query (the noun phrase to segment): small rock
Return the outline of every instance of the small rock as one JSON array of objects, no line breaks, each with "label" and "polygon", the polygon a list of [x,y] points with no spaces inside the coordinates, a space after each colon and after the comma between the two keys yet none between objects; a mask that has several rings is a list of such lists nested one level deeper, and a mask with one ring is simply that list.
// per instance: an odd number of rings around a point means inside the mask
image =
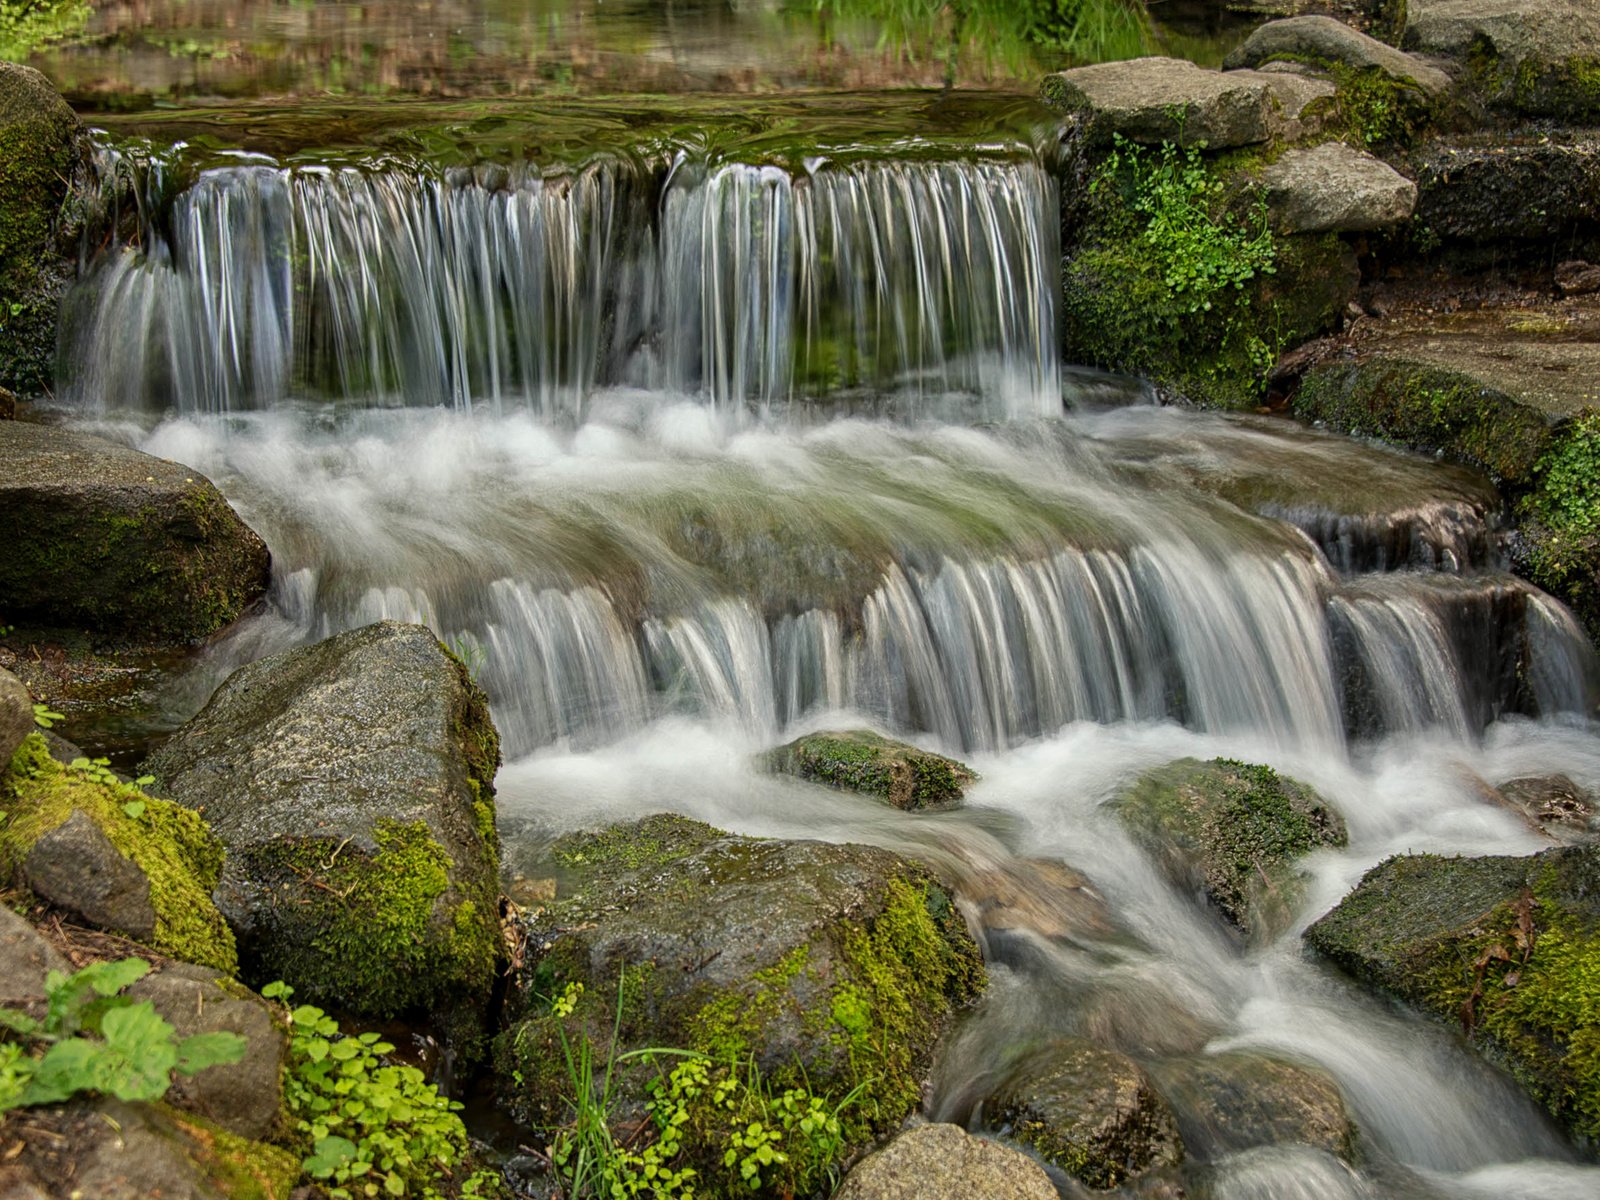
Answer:
[{"label": "small rock", "polygon": [[985,1112],[988,1120],[1092,1188],[1116,1188],[1156,1167],[1178,1164],[1184,1153],[1174,1114],[1133,1060],[1076,1039],[1059,1039],[1034,1055],[997,1091]]},{"label": "small rock", "polygon": [[0,1007],[23,1009],[38,1018],[46,1000],[45,981],[51,970],[69,972],[71,968],[66,961],[27,920],[4,905],[0,905]]},{"label": "small rock", "polygon": [[151,900],[151,882],[142,870],[120,853],[90,816],[75,809],[65,822],[38,837],[22,861],[22,875],[26,885],[41,898],[91,926],[147,941],[155,934],[156,912]]},{"label": "small rock", "polygon": [[1582,261],[1569,261],[1558,264],[1555,270],[1555,283],[1558,292],[1562,297],[1593,294],[1600,291],[1600,266]]},{"label": "small rock", "polygon": [[1139,143],[1175,142],[1188,146],[1203,143],[1214,150],[1266,142],[1272,135],[1270,88],[1260,77],[1241,80],[1236,75],[1204,69],[1184,60],[1153,57],[1076,68],[1047,76],[1042,87],[1046,102],[1057,108],[1087,113],[1090,134],[1096,141],[1109,141],[1115,133]]},{"label": "small rock", "polygon": [[1593,823],[1600,814],[1600,797],[1575,783],[1566,775],[1515,778],[1500,785],[1496,793],[1502,801],[1519,812],[1531,825],[1558,841],[1569,844],[1594,840]]},{"label": "small rock", "polygon": [[770,753],[766,763],[772,770],[840,789],[876,796],[907,812],[942,811],[960,806],[966,786],[978,776],[961,762],[862,730],[809,734]]},{"label": "small rock", "polygon": [[1440,96],[1450,89],[1450,77],[1443,71],[1329,16],[1308,15],[1267,22],[1258,28],[1226,57],[1224,64],[1227,69],[1252,68],[1283,60],[1303,61],[1310,60],[1360,69],[1376,69],[1395,82],[1414,84],[1430,96]]},{"label": "small rock", "polygon": [[1307,150],[1289,150],[1263,173],[1269,209],[1280,231],[1288,233],[1356,232],[1383,229],[1409,219],[1416,205],[1417,186],[1376,157],[1335,141]]},{"label": "small rock", "polygon": [[0,669],[0,769],[4,768],[23,741],[35,728],[32,698],[26,687],[10,672]]},{"label": "small rock", "polygon": [[285,1035],[268,1003],[219,972],[190,964],[173,964],[134,983],[127,991],[135,1000],[149,1000],[181,1039],[201,1033],[232,1032],[247,1039],[246,1055],[238,1062],[210,1067],[191,1077],[177,1076],[166,1101],[203,1116],[231,1132],[253,1140],[267,1140],[277,1131],[281,1108],[281,1076],[285,1055]]},{"label": "small rock", "polygon": [[860,1162],[846,1178],[833,1200],[1056,1200],[1058,1194],[1044,1170],[1025,1154],[989,1139],[977,1137],[951,1124],[928,1124],[901,1135]]},{"label": "small rock", "polygon": [[1152,1069],[1164,1095],[1174,1108],[1186,1150],[1195,1158],[1211,1162],[1261,1145],[1303,1144],[1350,1161],[1354,1153],[1355,1130],[1338,1086],[1322,1071],[1253,1052],[1230,1052],[1168,1061]]}]

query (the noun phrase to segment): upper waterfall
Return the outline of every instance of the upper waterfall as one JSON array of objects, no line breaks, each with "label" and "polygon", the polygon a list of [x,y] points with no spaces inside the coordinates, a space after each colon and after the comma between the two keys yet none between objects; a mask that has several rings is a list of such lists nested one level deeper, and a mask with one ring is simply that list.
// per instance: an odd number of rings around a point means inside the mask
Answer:
[{"label": "upper waterfall", "polygon": [[[143,206],[136,235],[101,256],[74,296],[63,364],[67,397],[89,407],[194,413],[258,410],[296,399],[506,410],[580,419],[592,387],[637,386],[702,397],[717,405],[779,402],[859,389],[883,396],[980,398],[989,412],[1040,414],[1059,408],[1054,282],[1059,251],[1058,185],[1037,160],[809,161],[801,169],[705,160],[681,151],[656,161],[607,157],[573,169],[483,167],[436,170],[412,164],[292,167],[253,161],[209,168],[171,201]],[[128,166],[109,151],[101,169],[113,177]]]}]

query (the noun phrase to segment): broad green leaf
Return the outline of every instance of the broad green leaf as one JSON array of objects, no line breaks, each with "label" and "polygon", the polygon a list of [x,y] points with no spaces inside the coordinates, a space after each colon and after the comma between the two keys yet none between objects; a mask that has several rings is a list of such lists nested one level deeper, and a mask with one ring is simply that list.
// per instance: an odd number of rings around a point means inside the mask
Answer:
[{"label": "broad green leaf", "polygon": [[248,1041],[238,1034],[224,1031],[216,1031],[193,1035],[177,1043],[178,1060],[176,1068],[181,1075],[191,1076],[208,1067],[236,1063],[243,1058],[248,1048]]},{"label": "broad green leaf", "polygon": [[79,1038],[71,1038],[53,1044],[39,1062],[22,1095],[21,1104],[27,1106],[57,1103],[66,1100],[79,1091],[98,1089],[103,1076],[102,1067],[106,1051],[104,1045]]},{"label": "broad green leaf", "polygon": [[324,1179],[329,1177],[340,1168],[354,1161],[357,1155],[357,1149],[354,1143],[342,1137],[322,1137],[315,1142],[313,1154],[303,1161],[302,1167],[315,1178]]},{"label": "broad green leaf", "polygon": [[123,812],[130,818],[136,820],[143,816],[147,806],[146,801],[142,800],[134,800],[128,802],[123,805]]},{"label": "broad green leaf", "polygon": [[155,1100],[164,1095],[170,1086],[172,1072],[179,1061],[172,1026],[162,1019],[148,1001],[107,1012],[101,1024],[107,1052],[103,1060],[106,1077],[98,1089],[124,1100]]}]

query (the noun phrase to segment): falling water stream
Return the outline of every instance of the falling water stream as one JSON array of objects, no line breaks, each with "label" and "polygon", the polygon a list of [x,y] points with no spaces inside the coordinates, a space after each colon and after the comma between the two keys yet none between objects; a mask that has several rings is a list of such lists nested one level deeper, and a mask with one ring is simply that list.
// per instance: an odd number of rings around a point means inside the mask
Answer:
[{"label": "falling water stream", "polygon": [[[1222,1200],[1597,1196],[1600,1180],[1530,1102],[1447,1031],[1380,1004],[1301,950],[1298,932],[1390,853],[1534,853],[1542,839],[1486,796],[1494,783],[1553,771],[1600,788],[1595,655],[1566,611],[1506,571],[1496,494],[1467,473],[1270,420],[1169,410],[1057,363],[1058,183],[1032,149],[1005,144],[963,156],[731,161],[683,150],[555,168],[434,169],[410,160],[324,166],[247,158],[149,189],[127,236],[92,260],[70,305],[65,392],[79,421],[206,472],[273,549],[269,602],[214,644],[166,699],[177,722],[240,663],[386,616],[426,622],[478,667],[509,755],[497,785],[508,859],[514,869],[556,832],[672,809],[742,833],[874,842],[929,859],[959,878],[1016,878],[1046,907],[1056,901],[1029,861],[1059,859],[1089,878],[1111,919],[1066,930],[982,929],[994,985],[948,1047],[927,1106],[935,1118],[980,1122],[984,1085],[1021,1045],[1063,1032],[1085,1034],[1146,1061],[1250,1047],[1318,1065],[1337,1082],[1361,1128],[1359,1168],[1295,1145],[1191,1157],[1190,1193]],[[1313,783],[1346,817],[1351,845],[1307,860],[1312,882],[1296,928],[1269,944],[1241,947],[1193,897],[1176,892],[1101,806],[1140,771],[1184,755],[1260,760]],[[802,730],[864,724],[967,758],[983,775],[961,812],[915,817],[752,769],[754,753]]]}]

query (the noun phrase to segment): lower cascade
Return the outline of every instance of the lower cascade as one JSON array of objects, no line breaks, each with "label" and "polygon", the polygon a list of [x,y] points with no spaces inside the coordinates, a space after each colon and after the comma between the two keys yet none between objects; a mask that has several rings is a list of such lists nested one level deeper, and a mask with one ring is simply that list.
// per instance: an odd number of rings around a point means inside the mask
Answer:
[{"label": "lower cascade", "polygon": [[[68,905],[77,859],[128,869],[142,943],[210,970],[193,988],[254,986],[293,1087],[240,1137],[307,1141],[290,1158],[320,1183],[426,1196],[407,1161],[359,1162],[358,1116],[393,1103],[443,1114],[423,1153],[458,1195],[568,1196],[584,1121],[642,1195],[887,1197],[923,1160],[988,1195],[1196,1197],[1202,1200],[1594,1200],[1595,1023],[1573,1032],[1552,1074],[1542,967],[1555,959],[1596,1014],[1588,909],[1600,821],[1600,658],[1578,617],[1524,577],[1528,545],[1488,476],[1282,419],[1153,403],[1157,388],[1063,361],[1063,189],[1088,186],[1056,161],[1060,122],[1030,144],[857,146],[842,131],[823,153],[724,151],[710,133],[562,162],[435,166],[416,155],[168,151],[102,132],[89,141],[96,220],[61,311],[57,398],[0,452],[59,465],[79,437],[103,507],[160,485],[164,538],[203,543],[219,507],[243,521],[228,614],[159,656],[128,701],[107,705],[78,759],[44,736],[62,716],[0,670],[0,699],[22,715],[0,799],[0,861],[40,907],[116,933],[128,920]],[[406,1022],[426,1018],[416,1072],[383,1076]],[[145,574],[218,574],[164,550]],[[689,1153],[710,1155],[710,1182],[680,1173]],[[180,846],[155,868],[147,834]]]}]

